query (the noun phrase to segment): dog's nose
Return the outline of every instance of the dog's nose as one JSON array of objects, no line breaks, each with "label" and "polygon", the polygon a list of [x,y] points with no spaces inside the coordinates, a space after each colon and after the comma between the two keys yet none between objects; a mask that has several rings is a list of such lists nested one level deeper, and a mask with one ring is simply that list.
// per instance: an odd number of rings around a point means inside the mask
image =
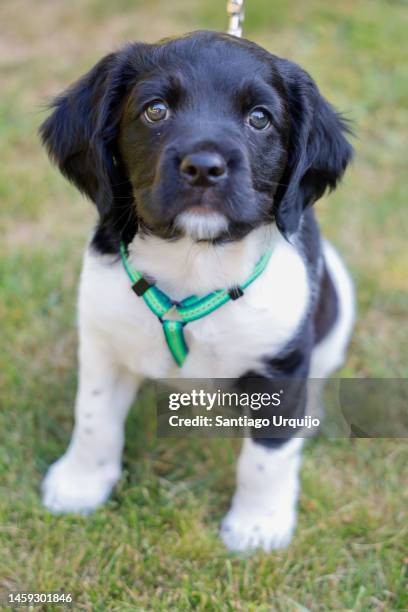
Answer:
[{"label": "dog's nose", "polygon": [[182,176],[190,185],[199,186],[210,186],[215,184],[226,177],[227,171],[227,166],[225,161],[221,155],[215,152],[202,151],[200,152],[192,153],[185,156],[182,160],[180,166],[180,172]]}]

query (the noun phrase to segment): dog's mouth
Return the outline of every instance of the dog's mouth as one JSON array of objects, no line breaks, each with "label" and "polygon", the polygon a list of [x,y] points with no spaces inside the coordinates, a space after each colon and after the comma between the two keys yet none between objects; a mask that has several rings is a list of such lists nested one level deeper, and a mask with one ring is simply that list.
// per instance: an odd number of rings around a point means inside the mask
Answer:
[{"label": "dog's mouth", "polygon": [[[168,200],[166,204],[166,209],[163,215],[156,214],[152,215],[150,211],[154,205],[163,208],[162,198],[153,193],[136,192],[138,204],[137,210],[139,229],[144,232],[158,236],[164,239],[174,240],[186,236],[197,242],[212,242],[223,237],[228,234],[231,220],[227,212],[223,210],[222,196],[214,190],[197,188],[192,192],[183,193],[175,195],[175,202]],[[172,211],[175,207],[179,210]]]},{"label": "dog's mouth", "polygon": [[184,212],[187,212],[191,214],[206,216],[211,215],[218,212],[212,206],[208,205],[192,205],[187,208]]},{"label": "dog's mouth", "polygon": [[178,213],[174,221],[174,225],[182,234],[190,237],[195,241],[211,241],[218,238],[227,231],[229,223],[225,214],[220,211],[220,203],[219,194],[212,189],[196,189],[193,197],[187,201],[183,207],[182,211]]}]

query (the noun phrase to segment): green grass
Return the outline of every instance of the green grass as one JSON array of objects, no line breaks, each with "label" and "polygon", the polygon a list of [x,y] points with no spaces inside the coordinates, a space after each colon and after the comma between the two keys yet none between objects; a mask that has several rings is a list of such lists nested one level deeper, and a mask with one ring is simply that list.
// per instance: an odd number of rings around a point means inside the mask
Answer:
[{"label": "green grass", "polygon": [[[207,442],[156,440],[152,403],[146,393],[128,419],[124,476],[107,506],[88,518],[50,516],[39,504],[39,484],[47,466],[61,454],[69,441],[76,381],[75,299],[82,249],[96,214],[50,166],[36,136],[45,102],[109,50],[132,38],[152,39],[202,27],[225,28],[224,2],[141,1],[75,0],[70,2],[4,0],[0,7],[2,29],[0,91],[0,312],[1,328],[0,379],[0,590],[72,591],[76,610],[225,610],[250,611],[407,610],[407,476],[408,450],[405,440],[315,440],[306,445],[299,525],[292,545],[287,551],[242,558],[226,553],[217,537],[217,524],[227,508],[233,487],[237,442],[229,440]],[[319,218],[325,232],[342,251],[357,281],[359,317],[344,376],[408,377],[408,272],[404,129],[407,119],[407,4],[389,0],[302,0],[292,3],[281,0],[247,0],[246,34],[276,53],[298,61],[314,76],[325,95],[357,123],[356,160],[339,191],[318,204]]]}]

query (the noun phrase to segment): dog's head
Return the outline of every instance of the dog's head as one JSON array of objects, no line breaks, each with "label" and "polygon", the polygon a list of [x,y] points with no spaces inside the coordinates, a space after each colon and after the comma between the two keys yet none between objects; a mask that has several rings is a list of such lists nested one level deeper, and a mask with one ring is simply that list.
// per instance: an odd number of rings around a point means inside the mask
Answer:
[{"label": "dog's head", "polygon": [[107,249],[115,250],[120,239],[131,241],[138,227],[165,238],[175,238],[186,233],[196,240],[237,240],[257,226],[274,221],[285,236],[295,233],[304,209],[320,197],[327,188],[334,188],[351,158],[352,149],[345,138],[346,124],[320,94],[313,80],[297,65],[272,55],[253,43],[221,34],[199,32],[151,45],[134,43],[104,58],[86,75],[54,101],[54,111],[41,127],[42,138],[50,154],[66,177],[95,202],[101,217],[100,228]]}]

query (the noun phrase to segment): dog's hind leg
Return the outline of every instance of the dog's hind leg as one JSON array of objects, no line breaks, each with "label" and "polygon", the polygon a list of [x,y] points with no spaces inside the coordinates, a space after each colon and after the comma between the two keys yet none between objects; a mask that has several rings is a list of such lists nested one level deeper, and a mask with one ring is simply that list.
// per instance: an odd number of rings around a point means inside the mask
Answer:
[{"label": "dog's hind leg", "polygon": [[42,484],[43,503],[49,510],[56,513],[71,512],[89,513],[105,502],[121,473],[121,459],[124,442],[124,426],[127,413],[136,392],[137,382],[134,376],[122,370],[113,362],[109,348],[103,344],[102,340],[88,332],[81,337],[79,356],[80,360],[79,381],[75,412],[75,425],[71,441],[65,454],[51,466]]}]

